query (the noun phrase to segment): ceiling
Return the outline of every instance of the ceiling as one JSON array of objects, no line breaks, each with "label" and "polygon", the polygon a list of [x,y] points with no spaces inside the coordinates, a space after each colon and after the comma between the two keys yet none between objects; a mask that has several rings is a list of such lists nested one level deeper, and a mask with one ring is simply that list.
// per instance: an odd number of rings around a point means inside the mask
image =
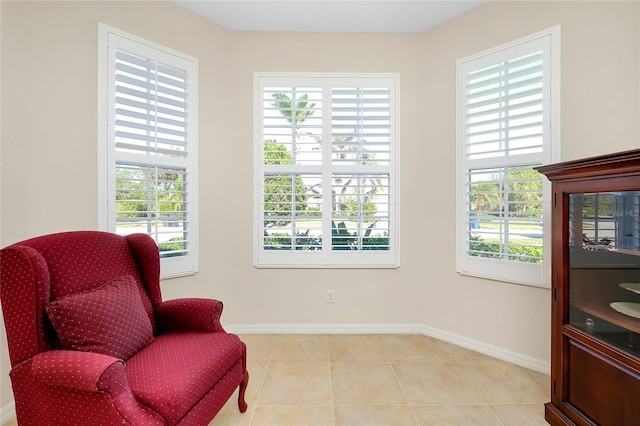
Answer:
[{"label": "ceiling", "polygon": [[288,0],[282,1],[260,0],[172,0],[173,2],[226,28],[235,31],[268,31],[313,32],[415,33],[425,31],[487,2],[489,0],[408,0],[349,0],[345,1],[329,0]]}]

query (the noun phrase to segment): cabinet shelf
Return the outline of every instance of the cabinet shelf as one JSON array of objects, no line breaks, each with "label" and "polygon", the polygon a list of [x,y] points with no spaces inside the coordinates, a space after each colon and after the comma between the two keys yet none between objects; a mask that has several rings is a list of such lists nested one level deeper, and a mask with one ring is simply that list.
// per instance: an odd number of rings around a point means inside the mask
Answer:
[{"label": "cabinet shelf", "polygon": [[615,311],[606,301],[590,301],[592,302],[574,303],[571,305],[584,312],[592,315],[628,330],[640,334],[640,320]]}]

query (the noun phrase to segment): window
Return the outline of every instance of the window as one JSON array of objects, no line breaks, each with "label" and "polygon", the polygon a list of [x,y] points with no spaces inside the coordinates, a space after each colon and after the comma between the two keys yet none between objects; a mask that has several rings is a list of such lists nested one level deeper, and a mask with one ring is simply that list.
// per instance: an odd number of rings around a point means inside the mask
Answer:
[{"label": "window", "polygon": [[550,207],[549,201],[550,187],[545,179],[532,167],[558,160],[558,144],[557,108],[559,52],[559,31],[554,29],[496,49],[458,61],[457,74],[458,102],[458,140],[457,144],[458,170],[457,225],[458,273],[535,285],[550,285],[549,262],[545,262],[544,216],[549,217]]},{"label": "window", "polygon": [[146,233],[156,241],[160,250],[162,278],[197,273],[197,121],[197,60],[100,24],[100,42],[101,50],[99,69],[100,98],[99,103],[99,197],[100,228],[117,234]]},{"label": "window", "polygon": [[291,76],[256,74],[256,179],[255,266],[262,267],[393,267],[398,266],[397,185],[396,89],[398,77],[394,75],[303,75]]}]

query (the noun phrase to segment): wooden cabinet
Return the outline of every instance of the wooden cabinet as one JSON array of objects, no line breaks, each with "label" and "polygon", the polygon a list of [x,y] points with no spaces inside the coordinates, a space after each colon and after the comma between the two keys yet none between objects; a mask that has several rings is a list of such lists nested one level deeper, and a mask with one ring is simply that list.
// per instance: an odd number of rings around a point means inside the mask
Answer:
[{"label": "wooden cabinet", "polygon": [[552,425],[598,425],[609,426],[640,425],[640,149],[580,160],[539,167],[552,183],[552,310],[551,401],[545,405],[545,418]]}]

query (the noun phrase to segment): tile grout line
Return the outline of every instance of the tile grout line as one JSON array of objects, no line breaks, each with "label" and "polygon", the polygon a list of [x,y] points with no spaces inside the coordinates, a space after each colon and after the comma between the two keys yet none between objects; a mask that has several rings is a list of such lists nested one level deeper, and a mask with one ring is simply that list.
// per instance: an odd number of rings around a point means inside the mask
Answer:
[{"label": "tile grout line", "polygon": [[[252,426],[255,419],[255,417],[259,404],[267,377],[270,368],[274,350],[275,350],[276,342],[274,341],[270,351],[269,358],[267,362],[267,365],[264,376],[262,379],[262,382],[260,386],[260,389],[256,397],[255,406],[248,425]],[[276,335],[275,340],[279,339]]]},{"label": "tile grout line", "polygon": [[381,341],[380,336],[375,339],[382,350],[384,356],[393,373],[396,380],[409,409],[410,409],[414,419],[417,426],[420,426],[420,423],[414,410],[408,399],[405,391],[397,375],[396,369],[393,366],[392,360],[390,361],[384,346]]},{"label": "tile grout line", "polygon": [[420,423],[414,410],[412,404],[410,404],[403,386],[398,377],[395,368],[393,367],[393,363],[389,361],[388,363],[394,374],[394,376],[399,387],[402,393],[407,405],[411,411],[417,426],[420,426]]},{"label": "tile grout line", "polygon": [[336,424],[335,402],[334,398],[333,385],[332,366],[330,342],[329,335],[326,336],[327,342],[327,353],[329,369],[329,380],[331,400],[331,406],[332,424],[335,426]]},{"label": "tile grout line", "polygon": [[497,415],[491,408],[488,404],[484,404],[484,405],[490,412],[492,414],[499,424],[499,425],[504,426],[504,424]]},{"label": "tile grout line", "polygon": [[[471,390],[476,397],[481,401],[481,405],[487,409],[488,409],[492,416],[493,416],[500,426],[505,426],[502,422],[486,402],[484,398],[481,397],[476,390],[474,386],[471,386]],[[460,364],[460,362],[457,362],[459,363],[449,361],[448,363],[449,363],[458,374],[462,374],[462,373],[456,366],[456,364]]]}]

